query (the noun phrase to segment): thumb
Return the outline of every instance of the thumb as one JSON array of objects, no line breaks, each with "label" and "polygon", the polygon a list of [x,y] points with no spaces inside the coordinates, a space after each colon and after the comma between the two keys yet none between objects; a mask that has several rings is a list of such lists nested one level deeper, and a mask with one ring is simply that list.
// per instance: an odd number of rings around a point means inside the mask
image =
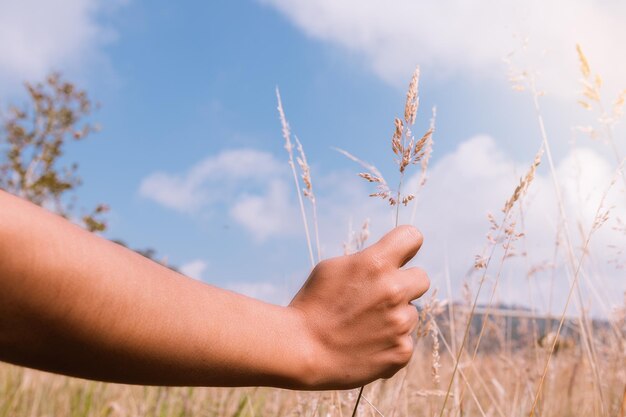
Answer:
[{"label": "thumb", "polygon": [[393,267],[398,268],[403,266],[414,257],[419,250],[423,241],[423,237],[421,233],[416,227],[409,225],[403,225],[395,228],[385,235],[376,243],[361,252],[365,255],[375,255],[376,258],[384,260]]}]

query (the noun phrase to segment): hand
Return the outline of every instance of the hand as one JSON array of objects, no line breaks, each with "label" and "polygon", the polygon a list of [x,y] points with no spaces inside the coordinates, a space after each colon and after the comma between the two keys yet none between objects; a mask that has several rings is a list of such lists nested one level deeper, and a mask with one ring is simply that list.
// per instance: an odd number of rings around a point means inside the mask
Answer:
[{"label": "hand", "polygon": [[360,386],[379,378],[389,378],[406,365],[412,356],[414,345],[411,335],[418,322],[418,311],[410,302],[424,294],[430,286],[426,272],[417,268],[401,269],[418,251],[422,243],[422,234],[413,226],[400,226],[393,230],[372,246],[358,253],[322,261],[315,267],[307,281],[292,301],[289,307],[299,312],[313,346],[312,373],[308,382],[312,389],[351,388]]}]

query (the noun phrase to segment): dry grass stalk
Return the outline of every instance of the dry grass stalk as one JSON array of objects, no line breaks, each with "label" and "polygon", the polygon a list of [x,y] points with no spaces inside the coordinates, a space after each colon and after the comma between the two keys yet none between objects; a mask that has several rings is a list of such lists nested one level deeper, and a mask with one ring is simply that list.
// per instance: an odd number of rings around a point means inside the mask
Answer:
[{"label": "dry grass stalk", "polygon": [[368,181],[368,182],[377,183],[376,187],[377,191],[369,195],[372,197],[380,197],[383,199],[389,199],[389,203],[392,205],[396,205],[396,200],[391,197],[391,191],[383,176],[377,168],[373,165],[363,161],[345,150],[337,148],[332,148],[345,156],[349,159],[357,163],[369,171],[365,173],[359,173],[358,175]]},{"label": "dry grass stalk", "polygon": [[586,58],[586,57],[582,51],[580,44],[576,44],[576,48],[578,55],[580,63],[580,68],[582,73],[585,78],[589,77],[591,73],[589,64]]},{"label": "dry grass stalk", "polygon": [[603,80],[599,74],[597,74],[592,78],[590,66],[588,61],[582,50],[581,46],[577,43],[576,48],[578,54],[580,65],[580,69],[583,76],[580,83],[583,85],[583,89],[582,93],[584,97],[577,102],[584,108],[588,110],[592,110],[594,106],[590,103],[596,103],[596,105],[601,105],[601,97],[600,90],[603,84]]},{"label": "dry grass stalk", "polygon": [[[257,416],[281,416],[349,417],[356,395],[355,391],[335,391],[322,394],[317,402],[318,392],[297,392],[267,388],[250,389],[234,388],[162,388],[96,383],[0,364],[0,415],[15,416],[44,416],[80,414],[86,417],[105,416],[134,416],[158,414],[164,417],[205,415],[226,416],[250,416],[252,409]],[[446,408],[447,415],[504,417],[519,416],[530,407],[531,398],[527,400],[528,384],[536,385],[534,369],[528,359],[533,347],[527,344],[508,357],[495,352],[479,356],[473,365],[463,358],[460,366],[458,381],[463,386],[469,385],[464,405]],[[430,375],[431,347],[425,344],[419,344],[410,365],[414,370],[408,374],[400,401],[389,401],[390,390],[379,389],[384,385],[395,390],[400,382],[399,378],[374,383],[366,393],[367,399],[376,406],[380,413],[388,417],[432,417],[433,407],[438,407],[445,395],[445,390],[434,389]],[[567,407],[576,411],[575,415],[594,416],[588,362],[580,359],[579,350],[575,348],[560,352],[550,371],[556,374],[541,395],[545,405],[541,417],[559,417],[567,414]],[[602,373],[610,393],[607,403],[612,405],[608,416],[618,416],[624,393],[623,353],[618,357],[616,352],[604,352],[615,356],[614,361],[602,361]],[[441,375],[444,380],[451,370],[454,359],[454,350],[450,348],[450,337],[440,317],[436,317],[441,347]],[[379,415],[363,399],[359,414],[368,416]],[[570,390],[572,370],[576,363],[581,364]],[[504,399],[493,382],[494,378],[506,391]],[[392,413],[397,402],[397,412]],[[457,402],[456,395],[450,395]]]},{"label": "dry grass stalk", "polygon": [[348,237],[348,241],[344,243],[344,255],[347,255],[358,252],[364,248],[366,242],[370,236],[370,232],[369,228],[370,220],[366,219],[363,224],[360,230],[355,233],[350,225],[350,228]]},{"label": "dry grass stalk", "polygon": [[391,140],[391,148],[396,157],[396,161],[400,174],[399,184],[396,190],[392,191],[384,177],[376,167],[363,161],[351,154],[341,149],[336,149],[342,154],[366,168],[369,171],[357,175],[369,182],[377,184],[377,190],[369,196],[378,197],[388,201],[391,206],[396,206],[396,225],[398,224],[399,210],[399,204],[406,206],[415,198],[417,194],[402,194],[402,185],[406,169],[411,165],[421,164],[422,173],[419,183],[421,188],[426,182],[426,172],[428,165],[428,161],[432,152],[432,137],[434,130],[435,111],[434,107],[430,127],[424,135],[418,140],[412,134],[411,127],[415,122],[419,104],[419,81],[420,69],[416,67],[408,88],[404,111],[404,121],[396,117],[394,121],[394,128]]},{"label": "dry grass stalk", "polygon": [[[486,417],[486,414],[477,396],[475,391],[472,387],[464,371],[459,366],[458,357],[451,349],[448,343],[445,338],[441,335],[441,340],[443,343],[446,350],[453,361],[454,369],[457,369],[465,385],[476,405],[482,417]],[[450,398],[452,395],[449,389],[442,395],[444,398],[444,402],[441,410],[445,410],[446,398]],[[430,319],[433,323],[433,326],[437,327],[439,333],[441,334],[441,331],[438,326],[434,317],[431,316]]]},{"label": "dry grass stalk", "polygon": [[439,370],[441,366],[439,351],[439,336],[437,328],[431,324],[430,326],[430,333],[432,340],[432,351],[431,372],[435,386],[439,387],[441,377]]},{"label": "dry grass stalk", "polygon": [[623,116],[623,110],[624,104],[626,100],[626,88],[619,93],[617,98],[616,99],[613,104],[613,118],[616,120],[620,120]]},{"label": "dry grass stalk", "polygon": [[422,139],[425,141],[424,149],[422,153],[421,162],[421,175],[419,183],[419,187],[423,187],[427,180],[427,170],[430,158],[432,154],[433,142],[433,134],[435,130],[435,124],[437,111],[436,107],[432,107],[432,114],[429,129]]},{"label": "dry grass stalk", "polygon": [[415,122],[417,112],[419,105],[419,85],[420,69],[418,65],[414,71],[407,93],[404,115],[405,122],[409,125],[413,125]]},{"label": "dry grass stalk", "polygon": [[[532,407],[530,413],[530,417],[534,416],[535,412],[547,373],[550,362],[557,349],[566,314],[575,288],[577,287],[578,279],[581,269],[592,235],[605,223],[608,213],[604,208],[605,201],[611,188],[614,186],[618,173],[621,174],[625,161],[622,161],[609,185],[604,192],[600,201],[593,220],[592,226],[586,237],[581,255],[579,259],[575,274],[572,281],[561,317],[551,345],[535,395]],[[591,362],[592,370],[594,371],[598,386],[597,387],[600,398],[600,405],[604,415],[604,396],[599,382],[600,379],[597,361]]]},{"label": "dry grass stalk", "polygon": [[[623,157],[616,144],[613,135],[614,125],[620,121],[623,116],[623,108],[626,97],[626,90],[622,90],[617,96],[610,112],[606,110],[602,101],[601,90],[603,83],[601,76],[598,74],[592,77],[589,63],[582,50],[581,46],[577,43],[576,47],[580,63],[580,69],[583,76],[581,83],[583,87],[582,94],[583,98],[577,101],[582,107],[588,110],[593,110],[596,106],[599,114],[598,119],[600,124],[604,129],[604,136],[614,155],[616,164],[620,164]],[[590,127],[578,127],[577,130],[588,133],[592,139],[596,139],[602,135],[595,128]],[[626,177],[622,171],[621,175],[624,186],[626,187]]]},{"label": "dry grass stalk", "polygon": [[[433,134],[435,130],[436,112],[436,107],[432,107],[432,114],[430,122],[430,127],[422,139],[426,138],[423,147],[422,145],[423,150],[420,162],[420,169],[421,171],[416,190],[410,195],[417,196],[426,183],[428,177],[427,175],[429,163],[433,148]],[[417,204],[413,204],[410,223],[414,225],[417,209]]]},{"label": "dry grass stalk", "polygon": [[289,163],[293,176],[297,192],[301,214],[304,226],[311,267],[313,268],[315,265],[311,240],[304,204],[300,191],[300,187],[294,161],[293,152],[293,145],[291,141],[291,130],[285,115],[279,90],[280,89],[276,88],[277,103],[277,108],[282,128],[282,132],[285,142],[284,146],[289,156]]},{"label": "dry grass stalk", "polygon": [[317,262],[321,261],[321,249],[319,235],[319,231],[316,199],[311,179],[310,168],[302,145],[297,136],[295,138],[299,155],[297,161],[301,171],[301,177],[305,186],[303,189],[303,195],[308,198],[311,204],[313,216],[313,224],[317,254]]},{"label": "dry grass stalk", "polygon": [[532,164],[525,176],[520,179],[520,183],[518,185],[515,189],[512,196],[507,200],[502,210],[506,214],[510,213],[516,201],[526,192],[528,187],[533,180],[536,172],[537,168],[541,162],[541,160],[543,153],[543,148],[542,146],[536,155]]},{"label": "dry grass stalk", "polygon": [[[474,268],[483,272],[479,282],[477,291],[473,298],[462,341],[456,355],[455,366],[452,373],[445,398],[439,416],[443,417],[447,401],[449,398],[460,359],[466,345],[473,317],[474,317],[479,297],[484,283],[486,279],[488,267],[495,252],[496,244],[504,234],[507,238],[503,244],[505,252],[500,265],[500,269],[510,250],[510,242],[522,235],[514,232],[515,223],[512,218],[512,210],[515,205],[526,192],[533,179],[537,168],[540,163],[543,152],[543,147],[541,147],[526,175],[521,179],[519,184],[514,191],[512,196],[505,204],[503,209],[504,217],[500,225],[495,219],[493,215],[489,214],[488,218],[491,231],[498,230],[494,238],[490,232],[488,235],[488,246],[489,255],[477,255],[474,264]],[[487,320],[484,318],[480,334],[471,359],[471,364],[475,359],[480,341],[484,332]],[[495,294],[495,286],[491,299]],[[497,277],[499,277],[500,271],[498,271]]]},{"label": "dry grass stalk", "polygon": [[[568,278],[570,282],[577,289],[577,296],[576,301],[579,313],[579,324],[584,348],[590,362],[594,364],[594,368],[597,369],[597,360],[594,356],[593,351],[593,345],[588,332],[588,327],[590,327],[590,323],[585,311],[580,287],[574,284],[573,276],[577,274],[577,262],[568,223],[564,205],[564,201],[558,180],[544,121],[539,103],[539,99],[542,93],[537,90],[534,75],[524,72],[524,77],[529,86],[540,130],[543,147],[545,151],[549,166],[550,174],[554,189],[559,213],[559,229],[562,234],[568,259]],[[601,391],[601,383],[596,373],[595,384],[595,388]]]},{"label": "dry grass stalk", "polygon": [[[437,289],[435,288],[432,292],[428,300],[423,306],[419,312],[418,325],[414,331],[416,342],[416,346],[418,341],[431,335],[432,341],[432,348],[430,352],[431,368],[431,373],[434,382],[437,388],[439,387],[440,377],[439,369],[441,368],[441,364],[439,352],[439,329],[435,321],[435,317],[443,314],[444,308],[447,304],[447,301],[442,301],[437,298]],[[413,362],[410,362],[408,365],[400,383],[398,394],[401,394],[406,382],[407,377],[410,373]],[[396,406],[394,405],[391,415],[393,417],[396,411]],[[398,404],[398,397],[394,404]]]}]

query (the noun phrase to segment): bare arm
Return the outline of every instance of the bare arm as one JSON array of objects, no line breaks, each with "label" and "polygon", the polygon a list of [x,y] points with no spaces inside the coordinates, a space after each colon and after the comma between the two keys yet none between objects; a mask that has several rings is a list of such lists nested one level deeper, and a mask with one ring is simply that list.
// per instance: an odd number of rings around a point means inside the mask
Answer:
[{"label": "bare arm", "polygon": [[317,389],[354,387],[382,376],[390,376],[407,363],[413,350],[410,334],[417,322],[416,311],[409,303],[428,289],[428,280],[422,271],[398,269],[420,249],[421,237],[412,227],[397,228],[375,245],[361,253],[320,262],[289,307],[275,306],[189,279],[120,246],[95,236],[36,206],[0,191],[0,360],[59,373],[99,380],[156,385],[212,385],[227,386],[264,385],[302,389]]}]

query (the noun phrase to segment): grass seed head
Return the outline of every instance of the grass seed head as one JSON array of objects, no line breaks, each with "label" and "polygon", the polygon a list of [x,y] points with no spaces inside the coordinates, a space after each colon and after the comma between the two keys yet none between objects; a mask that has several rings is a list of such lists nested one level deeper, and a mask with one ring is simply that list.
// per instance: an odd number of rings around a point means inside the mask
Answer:
[{"label": "grass seed head", "polygon": [[581,72],[585,78],[589,78],[590,76],[590,67],[586,57],[583,52],[581,47],[580,44],[577,44],[576,47],[580,63],[580,66]]},{"label": "grass seed head", "polygon": [[303,189],[303,194],[312,200],[316,199],[315,198],[313,191],[310,172],[310,167],[308,164],[306,156],[301,143],[297,137],[296,138],[295,138],[299,155],[296,159],[300,168],[302,172],[301,177],[305,185]]},{"label": "grass seed head", "polygon": [[419,83],[420,69],[418,65],[414,72],[408,89],[405,107],[404,116],[405,121],[407,125],[412,125],[414,124],[419,104]]},{"label": "grass seed head", "polygon": [[513,195],[506,202],[502,210],[506,215],[510,212],[514,205],[525,192],[527,191],[528,187],[533,180],[535,175],[536,170],[540,163],[543,153],[543,146],[537,153],[533,162],[526,175],[521,179],[519,184],[514,191]]},{"label": "grass seed head", "polygon": [[280,94],[278,87],[276,89],[277,103],[278,101],[277,109],[279,113],[280,123],[281,121],[282,133],[283,137],[285,140],[285,144],[284,146],[288,153],[291,160],[292,156],[293,146],[290,139],[291,135],[290,127],[285,115]]},{"label": "grass seed head", "polygon": [[626,100],[626,89],[625,89],[623,90],[622,90],[613,104],[613,119],[616,121],[620,119],[623,115],[623,110],[624,104]]},{"label": "grass seed head", "polygon": [[394,133],[392,137],[392,149],[394,153],[399,157],[402,153],[402,147],[403,149],[402,140],[402,136],[404,129],[404,125],[401,119],[396,117],[394,123],[395,121],[395,128]]}]

